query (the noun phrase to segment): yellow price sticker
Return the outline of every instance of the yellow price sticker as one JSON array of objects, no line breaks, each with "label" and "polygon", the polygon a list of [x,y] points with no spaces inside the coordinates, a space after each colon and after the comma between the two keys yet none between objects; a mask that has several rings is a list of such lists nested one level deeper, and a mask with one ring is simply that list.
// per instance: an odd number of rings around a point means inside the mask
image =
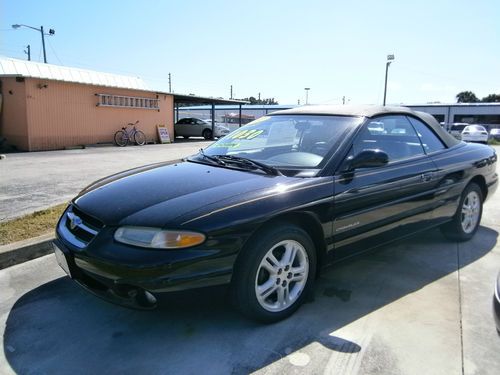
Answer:
[{"label": "yellow price sticker", "polygon": [[250,130],[244,130],[238,131],[231,136],[232,139],[245,139],[250,140],[257,137],[258,136],[264,132],[264,130],[257,130],[254,129]]}]

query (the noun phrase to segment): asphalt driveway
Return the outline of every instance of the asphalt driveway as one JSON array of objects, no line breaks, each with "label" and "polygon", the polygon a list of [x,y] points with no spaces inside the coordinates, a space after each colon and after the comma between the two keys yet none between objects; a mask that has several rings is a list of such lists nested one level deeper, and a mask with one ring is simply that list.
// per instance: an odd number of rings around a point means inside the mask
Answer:
[{"label": "asphalt driveway", "polygon": [[159,145],[131,146],[123,148],[110,146],[70,150],[7,154],[6,159],[0,160],[0,221],[7,220],[61,203],[67,202],[86,186],[98,179],[117,172],[147,164],[179,159],[195,153],[202,147],[206,147],[213,142],[209,141],[192,140],[170,144]]}]

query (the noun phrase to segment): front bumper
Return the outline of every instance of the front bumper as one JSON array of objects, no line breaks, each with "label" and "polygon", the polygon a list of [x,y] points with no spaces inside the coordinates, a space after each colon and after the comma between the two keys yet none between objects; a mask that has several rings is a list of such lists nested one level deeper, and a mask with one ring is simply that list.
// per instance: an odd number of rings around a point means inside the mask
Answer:
[{"label": "front bumper", "polygon": [[[82,243],[69,232],[67,213],[71,211],[71,207],[63,216],[58,224],[54,248],[60,264],[69,276],[92,293],[111,302],[130,307],[151,308],[152,294],[225,284],[230,282],[235,259],[241,244],[239,238],[227,237],[207,240],[204,244],[193,248],[174,250],[145,249],[118,243],[113,238],[115,228],[103,226],[94,237],[86,243]],[[83,223],[82,227],[88,228]]]},{"label": "front bumper", "polygon": [[486,135],[466,135],[462,134],[461,136],[461,140],[467,142],[487,142],[488,140],[488,136]]},{"label": "front bumper", "polygon": [[114,264],[72,251],[61,239],[55,239],[54,244],[54,251],[62,253],[67,265],[66,268],[59,262],[68,275],[83,287],[98,297],[123,306],[145,309],[153,308],[156,304],[154,294],[217,285],[226,284],[230,282],[232,271],[232,265],[236,256],[231,256],[216,260],[210,259],[214,252],[203,252],[189,260],[183,259],[181,266],[172,261],[166,261],[162,264],[144,267],[141,263],[124,265]]}]

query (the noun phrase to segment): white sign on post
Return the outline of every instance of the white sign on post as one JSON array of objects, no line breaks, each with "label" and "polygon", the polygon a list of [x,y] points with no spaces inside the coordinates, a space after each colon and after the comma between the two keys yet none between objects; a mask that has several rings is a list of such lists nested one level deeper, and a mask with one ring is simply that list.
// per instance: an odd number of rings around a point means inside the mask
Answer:
[{"label": "white sign on post", "polygon": [[164,125],[157,125],[158,134],[160,141],[162,144],[167,143],[171,143],[171,142],[167,127]]}]

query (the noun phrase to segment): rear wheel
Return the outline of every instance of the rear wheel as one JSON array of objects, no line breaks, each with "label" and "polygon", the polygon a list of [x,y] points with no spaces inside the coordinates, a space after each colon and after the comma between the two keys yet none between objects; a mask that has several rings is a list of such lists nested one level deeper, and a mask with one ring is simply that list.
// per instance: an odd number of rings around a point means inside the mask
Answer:
[{"label": "rear wheel", "polygon": [[240,254],[233,273],[232,287],[233,301],[238,309],[246,316],[267,323],[278,321],[286,318],[295,312],[303,302],[313,283],[316,270],[316,255],[313,243],[307,233],[300,228],[289,224],[283,224],[271,230],[265,230],[247,247]]},{"label": "rear wheel", "polygon": [[128,141],[128,137],[126,133],[124,131],[120,130],[121,131],[117,131],[114,136],[114,141],[117,146],[123,147],[127,145]]},{"label": "rear wheel", "polygon": [[205,129],[202,134],[202,135],[204,138],[204,139],[208,140],[212,138],[212,131],[209,129]]},{"label": "rear wheel", "polygon": [[143,145],[146,143],[146,139],[145,134],[141,131],[136,131],[134,135],[134,142],[138,145],[142,146]]},{"label": "rear wheel", "polygon": [[481,188],[475,183],[470,183],[463,192],[461,197],[459,207],[451,222],[448,223],[442,226],[441,230],[446,237],[452,240],[459,241],[466,241],[471,239],[478,229],[481,219],[483,198]]}]

